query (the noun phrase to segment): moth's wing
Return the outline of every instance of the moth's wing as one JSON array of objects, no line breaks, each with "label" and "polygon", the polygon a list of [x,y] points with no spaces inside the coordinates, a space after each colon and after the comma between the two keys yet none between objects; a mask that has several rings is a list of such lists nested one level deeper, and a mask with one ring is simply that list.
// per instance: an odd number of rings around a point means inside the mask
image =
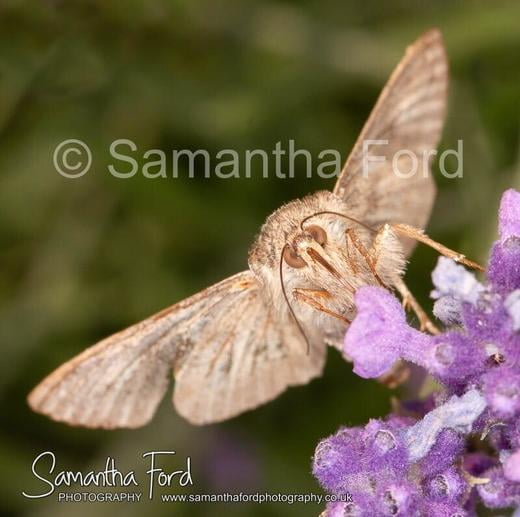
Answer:
[{"label": "moth's wing", "polygon": [[310,349],[293,321],[288,319],[283,325],[276,320],[271,308],[264,302],[259,287],[244,293],[229,312],[225,307],[216,306],[212,319],[197,332],[193,349],[175,369],[174,405],[179,413],[194,424],[205,424],[225,420],[273,399],[290,386],[304,384],[321,374],[326,359],[326,347],[321,335],[314,336],[309,328],[306,333]]},{"label": "moth's wing", "polygon": [[[32,409],[56,420],[75,425],[96,428],[138,427],[148,423],[168,388],[172,367],[183,365],[196,344],[203,345],[196,340],[205,336],[204,329],[212,327],[218,337],[219,317],[226,314],[234,314],[253,293],[258,293],[258,286],[250,272],[244,272],[233,276],[171,307],[96,344],[60,367],[46,378],[30,393],[28,400]],[[209,341],[204,344],[210,348],[213,344]]]},{"label": "moth's wing", "polygon": [[253,286],[250,273],[244,272],[231,277],[132,326],[103,340],[64,364],[46,378],[29,394],[28,401],[31,408],[56,420],[74,425],[109,428],[142,426],[150,420],[168,387],[173,366],[189,348],[188,332],[206,318],[210,317],[213,307],[231,308],[234,302]]},{"label": "moth's wing", "polygon": [[[427,32],[409,47],[384,88],[351,153],[345,164],[333,192],[346,201],[350,209],[349,213],[371,226],[376,228],[387,222],[406,223],[423,229],[428,221],[435,197],[435,185],[430,169],[433,152],[437,148],[444,122],[446,108],[448,77],[448,66],[441,33],[435,29]],[[417,156],[417,172],[409,178],[398,177],[392,169],[392,160],[396,152],[405,149]],[[397,163],[400,174],[405,174],[412,170],[409,155],[403,154]],[[363,170],[363,153],[370,157],[383,157],[385,162],[371,164],[366,174]],[[412,241],[405,242],[406,255],[413,249]],[[388,144],[368,144],[372,140],[387,140]]]}]

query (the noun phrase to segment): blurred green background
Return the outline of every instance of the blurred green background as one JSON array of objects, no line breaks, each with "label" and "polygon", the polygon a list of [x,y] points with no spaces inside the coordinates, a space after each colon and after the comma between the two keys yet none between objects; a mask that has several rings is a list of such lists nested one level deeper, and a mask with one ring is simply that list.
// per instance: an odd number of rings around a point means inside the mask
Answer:
[{"label": "blurred green background", "polygon": [[[125,180],[113,178],[107,171],[109,144],[116,138],[134,139],[141,154],[148,149],[207,149],[213,156],[221,149],[235,149],[242,157],[246,149],[274,149],[276,142],[292,139],[316,158],[321,149],[338,149],[345,158],[383,85],[407,45],[432,25],[443,30],[451,66],[450,109],[442,147],[454,148],[458,139],[464,139],[464,179],[439,179],[439,194],[428,233],[434,238],[482,262],[495,233],[496,211],[501,190],[520,185],[519,151],[520,5],[517,1],[345,1],[329,0],[285,1],[38,1],[3,0],[0,6],[0,330],[1,334],[0,387],[2,423],[0,439],[0,499],[4,515],[66,516],[109,515],[121,509],[128,515],[212,515],[219,510],[230,515],[318,515],[318,505],[172,505],[156,501],[127,505],[57,503],[55,496],[37,500],[24,499],[20,491],[42,491],[29,469],[35,456],[46,449],[56,452],[57,471],[103,469],[107,455],[116,458],[119,469],[144,472],[143,451],[176,450],[180,457],[191,456],[195,492],[321,492],[310,473],[310,459],[317,441],[343,424],[355,425],[388,412],[390,393],[382,386],[353,377],[350,367],[331,349],[324,377],[305,387],[291,389],[274,402],[221,425],[194,428],[175,415],[168,395],[150,426],[134,431],[104,432],[70,428],[30,412],[24,398],[43,376],[93,342],[246,267],[247,249],[267,214],[284,202],[321,188],[332,188],[332,180],[307,179],[302,168],[293,179],[262,178],[259,169],[248,179],[204,179],[202,169],[193,180],[181,169],[178,178],[146,179],[140,174]],[[91,172],[76,181],[61,177],[52,166],[52,152],[59,141],[79,137],[91,147],[94,156]],[[435,253],[421,247],[414,254],[406,278],[427,309]],[[166,467],[181,466],[179,460],[161,463]]]}]

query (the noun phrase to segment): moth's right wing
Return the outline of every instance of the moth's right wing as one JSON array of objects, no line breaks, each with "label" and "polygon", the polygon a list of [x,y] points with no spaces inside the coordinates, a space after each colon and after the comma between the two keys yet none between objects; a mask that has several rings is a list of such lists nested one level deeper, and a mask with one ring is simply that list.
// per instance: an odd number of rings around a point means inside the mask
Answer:
[{"label": "moth's right wing", "polygon": [[172,368],[176,373],[175,404],[181,414],[194,423],[207,423],[228,418],[273,398],[290,385],[304,383],[321,373],[325,356],[325,346],[317,342],[307,356],[305,341],[294,331],[292,323],[281,327],[274,319],[269,308],[263,301],[258,284],[250,271],[233,276],[141,322],[105,339],[64,364],[42,381],[30,394],[28,400],[32,409],[58,421],[89,427],[113,428],[142,426],[150,420],[168,388]]},{"label": "moth's right wing", "polygon": [[[446,112],[448,77],[448,64],[441,34],[438,30],[433,29],[424,34],[408,48],[405,55],[390,77],[345,164],[333,191],[349,205],[349,214],[377,229],[385,223],[403,223],[420,228],[426,228],[435,197],[435,183],[430,169],[432,158],[440,139]],[[411,252],[415,244],[411,239],[402,239],[406,256]]]}]

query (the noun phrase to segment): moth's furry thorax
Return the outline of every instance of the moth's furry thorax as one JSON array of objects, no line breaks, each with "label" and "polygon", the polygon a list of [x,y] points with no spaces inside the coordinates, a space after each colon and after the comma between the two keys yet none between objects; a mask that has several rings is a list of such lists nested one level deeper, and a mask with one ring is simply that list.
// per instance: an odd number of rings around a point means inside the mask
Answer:
[{"label": "moth's furry thorax", "polygon": [[[389,227],[384,227],[380,232],[372,231],[357,222],[348,219],[350,209],[345,202],[330,192],[318,192],[299,200],[295,200],[283,206],[268,217],[250,251],[248,264],[262,286],[267,302],[273,305],[282,321],[288,314],[288,308],[283,291],[280,271],[282,267],[283,285],[296,314],[302,321],[335,336],[333,340],[344,333],[347,323],[354,315],[354,292],[363,285],[383,285],[392,286],[396,277],[403,271],[405,262],[400,243]],[[305,262],[305,266],[298,268],[292,267],[281,258],[285,246],[290,246]],[[320,246],[305,229],[310,224],[320,226],[327,233],[327,242]],[[302,229],[302,221],[310,216],[314,216],[307,220]],[[354,235],[355,242],[348,235],[348,231]],[[335,313],[338,317],[331,316],[327,311]],[[372,264],[370,257],[377,257]],[[302,290],[306,301],[302,302]]]}]

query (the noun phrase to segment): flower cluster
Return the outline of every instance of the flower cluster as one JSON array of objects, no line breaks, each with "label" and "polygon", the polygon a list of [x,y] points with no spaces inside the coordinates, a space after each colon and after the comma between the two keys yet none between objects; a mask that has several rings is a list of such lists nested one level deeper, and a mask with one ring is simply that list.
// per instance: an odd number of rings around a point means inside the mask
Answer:
[{"label": "flower cluster", "polygon": [[491,248],[485,284],[480,283],[474,275],[450,259],[441,257],[432,275],[433,283],[434,315],[445,325],[445,331],[436,335],[425,334],[409,326],[400,302],[388,291],[377,287],[363,287],[356,292],[357,315],[346,334],[344,352],[354,362],[354,372],[365,379],[388,374],[397,360],[405,360],[423,367],[443,388],[425,401],[415,403],[413,416],[391,415],[383,420],[372,420],[364,427],[344,428],[319,443],[314,456],[313,472],[326,491],[338,496],[350,493],[353,501],[331,503],[327,508],[327,516],[358,515],[362,516],[405,515],[433,517],[475,515],[477,504],[481,503],[490,508],[520,507],[520,193],[510,189],[503,194],[499,215],[499,239]]}]

